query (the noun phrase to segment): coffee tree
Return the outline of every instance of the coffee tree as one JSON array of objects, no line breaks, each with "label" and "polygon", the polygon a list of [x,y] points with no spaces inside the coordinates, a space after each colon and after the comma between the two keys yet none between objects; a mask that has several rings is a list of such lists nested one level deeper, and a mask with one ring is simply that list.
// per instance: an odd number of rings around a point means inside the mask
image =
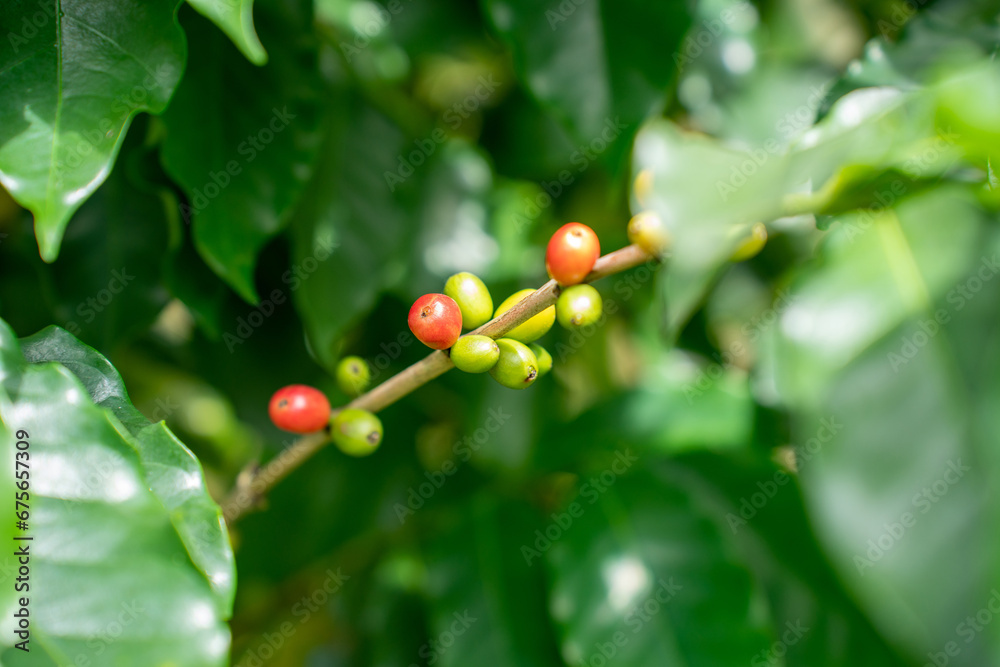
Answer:
[{"label": "coffee tree", "polygon": [[0,484],[8,512],[0,540],[0,664],[13,666],[584,665],[978,666],[997,664],[1000,647],[997,517],[1000,279],[996,154],[1000,151],[1000,8],[994,2],[670,1],[245,0],[16,2],[0,5]]}]

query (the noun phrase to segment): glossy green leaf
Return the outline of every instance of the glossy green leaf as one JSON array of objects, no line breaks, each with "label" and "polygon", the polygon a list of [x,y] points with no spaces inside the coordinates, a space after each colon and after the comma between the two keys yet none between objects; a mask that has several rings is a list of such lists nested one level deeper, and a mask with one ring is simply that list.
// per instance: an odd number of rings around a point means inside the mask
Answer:
[{"label": "glossy green leaf", "polygon": [[[792,304],[782,312],[779,325],[766,333],[781,336],[779,381],[796,405],[822,408],[826,386],[857,356],[908,319],[934,310],[933,303],[949,294],[978,256],[978,219],[969,196],[959,189],[941,189],[904,200],[898,207],[878,216],[867,212],[839,216],[823,247],[824,264],[800,278],[791,294]],[[949,225],[939,224],[945,218]]]},{"label": "glossy green leaf", "polygon": [[0,44],[0,99],[6,100],[0,111],[0,181],[17,201],[33,212],[41,257],[50,262],[56,258],[67,222],[77,208],[107,177],[132,117],[139,112],[162,112],[184,69],[184,40],[173,18],[177,0],[115,0],[98,4],[79,1],[38,4],[27,2],[2,3],[0,22],[9,33]]},{"label": "glossy green leaf", "polygon": [[119,373],[107,359],[60,328],[50,327],[34,335],[21,340],[24,358],[31,363],[57,362],[71,371],[84,386],[98,406],[109,411],[121,435],[136,449],[149,486],[170,514],[170,518],[193,561],[209,582],[217,598],[220,612],[226,616],[231,612],[236,583],[233,556],[220,510],[207,492],[200,464],[192,454],[162,422],[150,423],[131,403]]},{"label": "glossy green leaf", "polygon": [[[863,237],[849,245],[850,221],[837,229],[822,263],[805,272],[796,291],[801,298],[782,318],[779,341],[774,347],[778,390],[785,402],[802,408],[795,433],[800,444],[814,438],[818,451],[803,472],[803,488],[820,537],[848,587],[887,638],[910,649],[917,658],[942,653],[952,641],[959,652],[949,664],[974,665],[995,661],[1000,653],[1000,638],[995,627],[974,632],[965,620],[987,606],[997,581],[995,564],[1000,548],[994,533],[982,529],[998,521],[992,496],[997,460],[994,446],[1000,430],[992,403],[997,394],[995,370],[997,355],[994,305],[1000,288],[1000,238],[982,225],[968,198],[944,190],[905,201],[898,209],[876,220]],[[822,417],[840,424],[833,432],[819,430]]]},{"label": "glossy green leaf", "polygon": [[522,505],[479,498],[467,514],[427,545],[428,587],[433,599],[430,617],[430,641],[421,650],[419,657],[444,666],[479,664],[516,667],[546,666],[560,663],[554,633],[548,622],[544,586],[544,569],[537,560],[530,566],[517,550],[520,541],[530,539],[532,526],[538,521],[537,514]]},{"label": "glossy green leaf", "polygon": [[644,472],[624,476],[631,453],[623,449],[607,468],[581,480],[578,497],[523,540],[538,550],[546,550],[553,577],[550,610],[561,630],[561,652],[567,664],[591,664],[602,656],[636,667],[670,665],[745,665],[768,646],[768,619],[754,610],[758,594],[745,570],[731,560],[718,529],[685,493],[657,475]]},{"label": "glossy green leaf", "polygon": [[[0,324],[3,390],[0,396],[0,413],[8,429],[26,431],[30,437],[30,545],[32,569],[32,651],[29,655],[9,647],[1,656],[6,665],[28,665],[47,658],[51,664],[123,664],[215,666],[227,663],[229,632],[225,623],[232,592],[231,559],[228,579],[210,580],[215,557],[232,558],[215,507],[214,532],[197,533],[213,507],[207,499],[199,469],[188,453],[162,426],[149,426],[128,404],[104,360],[63,332],[53,329],[27,342],[28,359],[20,358],[19,346],[7,324]],[[71,366],[45,360],[63,356]],[[93,403],[89,391],[108,407]]]},{"label": "glossy green leaf", "polygon": [[253,0],[187,0],[189,4],[204,16],[208,18],[227,34],[233,42],[248,59],[255,64],[262,65],[267,62],[267,55],[257,35],[253,21]]},{"label": "glossy green leaf", "polygon": [[[669,479],[702,503],[765,591],[776,631],[776,641],[766,653],[755,655],[750,665],[772,665],[783,653],[786,665],[833,666],[847,664],[868,667],[901,667],[909,664],[888,645],[842,587],[833,568],[817,541],[807,515],[796,475],[767,461],[763,452],[725,456],[703,452],[675,458],[667,468]],[[802,448],[799,461],[802,468],[811,464],[811,451]]]},{"label": "glossy green leaf", "polygon": [[167,207],[162,199],[137,187],[131,172],[141,156],[134,150],[135,136],[130,135],[118,163],[108,178],[80,208],[66,234],[59,261],[50,266],[43,263],[27,227],[18,226],[0,247],[0,302],[4,317],[11,326],[23,331],[35,331],[54,322],[89,344],[109,351],[152,323],[170,296],[160,283],[162,250],[168,239]]},{"label": "glossy green leaf", "polygon": [[[259,68],[251,64],[206,21],[188,12],[183,21],[189,39],[192,64],[163,118],[167,131],[161,155],[165,169],[183,188],[188,201],[180,206],[183,219],[192,223],[196,247],[210,267],[248,301],[257,301],[253,275],[259,250],[285,225],[293,207],[309,179],[320,138],[317,133],[319,81],[316,71],[303,64],[315,61],[315,53],[307,43],[277,50],[266,67]],[[266,36],[297,27],[285,14],[262,4],[258,9],[262,35]]]},{"label": "glossy green leaf", "polygon": [[692,19],[683,3],[647,3],[640,0],[577,2],[543,5],[525,0],[484,0],[485,8],[494,26],[513,51],[515,68],[521,82],[554,117],[566,125],[580,145],[579,155],[591,162],[597,155],[613,164],[622,156],[640,123],[663,107],[667,90],[678,69],[677,50]]}]

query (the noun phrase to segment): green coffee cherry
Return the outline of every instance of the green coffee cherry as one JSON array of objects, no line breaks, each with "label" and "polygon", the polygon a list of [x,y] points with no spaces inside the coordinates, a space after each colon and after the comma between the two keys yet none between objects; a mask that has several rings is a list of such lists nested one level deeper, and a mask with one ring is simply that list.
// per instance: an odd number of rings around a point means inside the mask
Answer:
[{"label": "green coffee cherry", "polygon": [[350,396],[358,396],[366,390],[371,380],[370,368],[365,360],[356,356],[347,356],[340,361],[336,369],[336,378],[339,388],[346,394]]},{"label": "green coffee cherry", "polygon": [[550,353],[544,348],[537,344],[532,344],[528,347],[536,357],[538,364],[538,376],[541,377],[545,375],[551,370],[553,362]]},{"label": "green coffee cherry", "polygon": [[562,326],[568,329],[575,329],[595,323],[600,319],[603,307],[601,296],[595,288],[587,284],[582,284],[569,287],[563,290],[557,300],[556,307],[557,318]]},{"label": "green coffee cherry", "polygon": [[461,272],[451,276],[446,282],[443,293],[452,298],[458,305],[461,311],[463,328],[468,329],[474,329],[486,323],[492,318],[493,302],[489,291],[481,279],[471,273]]},{"label": "green coffee cherry", "polygon": [[331,435],[334,443],[343,453],[357,457],[366,456],[374,452],[382,441],[383,429],[381,421],[373,414],[364,410],[353,408],[346,408],[331,419]]},{"label": "green coffee cherry", "polygon": [[470,373],[481,373],[491,370],[496,364],[500,355],[500,349],[496,341],[488,336],[480,335],[467,335],[461,337],[452,347],[450,352],[451,360],[459,370]]},{"label": "green coffee cherry", "polygon": [[533,352],[524,344],[519,341],[507,338],[501,338],[496,341],[500,351],[498,363],[489,371],[493,378],[502,385],[514,389],[523,389],[532,384],[538,376],[538,362]]},{"label": "green coffee cherry", "polygon": [[[550,306],[508,332],[505,337],[525,343],[533,342],[549,331],[555,320],[555,306]],[[525,289],[516,292],[503,301],[496,311],[494,317],[498,317],[536,290],[530,289]]]}]

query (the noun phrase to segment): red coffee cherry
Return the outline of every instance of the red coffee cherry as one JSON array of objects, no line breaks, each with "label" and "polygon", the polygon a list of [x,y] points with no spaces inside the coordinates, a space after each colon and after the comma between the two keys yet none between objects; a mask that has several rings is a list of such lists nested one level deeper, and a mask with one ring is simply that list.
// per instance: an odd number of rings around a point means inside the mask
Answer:
[{"label": "red coffee cherry", "polygon": [[300,434],[315,432],[325,428],[329,420],[331,408],[327,397],[318,389],[304,385],[290,385],[278,390],[272,397],[269,403],[269,414],[272,421],[279,429]]},{"label": "red coffee cherry", "polygon": [[590,227],[573,221],[561,227],[551,238],[548,244],[546,255],[546,268],[550,276],[563,286],[578,284],[589,274],[600,255],[600,244],[596,234]]},{"label": "red coffee cherry", "polygon": [[440,350],[449,348],[458,340],[462,329],[462,316],[460,308],[452,298],[443,294],[432,293],[424,295],[416,300],[409,311],[408,320],[409,328],[420,341],[429,347]]}]

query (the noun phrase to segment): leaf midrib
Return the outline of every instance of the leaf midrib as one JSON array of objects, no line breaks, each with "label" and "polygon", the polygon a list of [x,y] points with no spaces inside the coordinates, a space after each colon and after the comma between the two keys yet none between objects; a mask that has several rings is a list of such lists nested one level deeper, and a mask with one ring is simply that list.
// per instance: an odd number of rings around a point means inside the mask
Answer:
[{"label": "leaf midrib", "polygon": [[57,69],[56,86],[56,108],[53,126],[49,170],[46,191],[46,212],[50,214],[54,207],[54,196],[55,192],[54,181],[56,169],[63,103],[63,47],[62,40],[63,36],[62,23],[63,13],[60,0],[55,0],[55,15],[59,18],[55,21],[56,35],[56,65]]}]

